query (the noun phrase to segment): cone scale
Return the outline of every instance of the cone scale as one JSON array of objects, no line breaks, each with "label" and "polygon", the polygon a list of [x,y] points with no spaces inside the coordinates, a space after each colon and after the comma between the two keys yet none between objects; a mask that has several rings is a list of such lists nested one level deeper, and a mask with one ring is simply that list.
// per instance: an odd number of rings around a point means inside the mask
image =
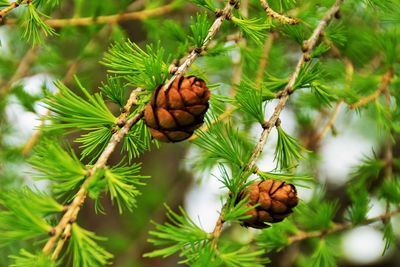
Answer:
[{"label": "cone scale", "polygon": [[247,186],[239,195],[238,202],[247,197],[248,202],[248,206],[257,206],[246,213],[251,216],[246,219],[242,220],[242,226],[249,227],[260,229],[269,227],[269,223],[273,223],[280,222],[292,213],[292,210],[298,203],[297,193],[294,185],[285,183],[286,182],[269,179],[271,180],[256,181]]},{"label": "cone scale", "polygon": [[194,76],[186,76],[188,77],[178,76],[166,91],[162,85],[158,86],[153,93],[150,103],[145,107],[144,118],[145,122],[154,138],[163,142],[179,142],[189,138],[197,128],[198,128],[204,123],[204,116],[209,106],[210,92],[206,86],[205,82],[201,79]]}]

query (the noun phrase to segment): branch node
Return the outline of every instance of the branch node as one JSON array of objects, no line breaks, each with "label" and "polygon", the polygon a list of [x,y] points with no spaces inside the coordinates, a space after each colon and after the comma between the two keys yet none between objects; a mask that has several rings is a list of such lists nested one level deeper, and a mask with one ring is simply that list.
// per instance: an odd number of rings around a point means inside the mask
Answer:
[{"label": "branch node", "polygon": [[270,128],[270,124],[269,121],[264,121],[261,125],[263,129],[267,129]]},{"label": "branch node", "polygon": [[219,9],[218,8],[215,12],[215,16],[218,18],[222,16],[223,14],[223,10]]},{"label": "branch node", "polygon": [[275,123],[275,126],[278,127],[280,127],[281,123],[280,117],[279,119],[278,117]]},{"label": "branch node", "polygon": [[48,232],[49,236],[54,236],[56,233],[56,228],[54,227]]},{"label": "branch node", "polygon": [[309,62],[311,59],[311,57],[309,53],[308,52],[304,53],[303,57],[304,55],[304,60],[305,62]]}]

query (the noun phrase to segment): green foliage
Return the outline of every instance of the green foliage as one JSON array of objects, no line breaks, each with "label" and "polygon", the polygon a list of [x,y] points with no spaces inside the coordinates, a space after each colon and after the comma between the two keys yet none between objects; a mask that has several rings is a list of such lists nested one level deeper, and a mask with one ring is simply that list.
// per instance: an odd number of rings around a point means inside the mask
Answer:
[{"label": "green foliage", "polygon": [[370,208],[369,198],[367,190],[364,188],[357,188],[349,187],[348,190],[352,203],[352,204],[349,208],[348,213],[349,217],[353,224],[359,224],[364,221],[368,212]]},{"label": "green foliage", "polygon": [[379,159],[374,155],[371,157],[366,156],[361,160],[361,164],[359,166],[355,167],[352,173],[351,174],[352,179],[351,181],[352,187],[353,185],[355,189],[363,188],[366,184],[368,184],[375,179],[376,179],[379,173],[385,165],[384,161]]},{"label": "green foliage", "polygon": [[266,253],[262,250],[250,251],[248,246],[243,246],[236,248],[232,246],[225,246],[221,248],[221,253],[218,255],[222,262],[222,266],[233,267],[262,267],[266,264],[270,262],[269,259],[261,257]]},{"label": "green foliage", "polygon": [[142,120],[135,124],[124,138],[123,142],[123,146],[122,150],[128,153],[128,161],[131,162],[133,158],[137,158],[146,151],[148,151],[151,149],[151,145],[154,144],[158,147],[158,143],[157,140],[153,139],[148,129],[143,120]]},{"label": "green foliage", "polygon": [[395,244],[396,236],[393,230],[392,224],[390,221],[384,224],[383,234],[383,238],[385,242],[385,244],[384,248],[382,252],[382,255],[384,255],[390,247],[390,246]]},{"label": "green foliage", "polygon": [[297,229],[295,225],[289,220],[285,220],[278,224],[273,224],[268,228],[262,231],[256,238],[257,243],[268,252],[275,251],[281,251],[284,247],[288,245],[289,241],[288,236],[292,235],[297,233]]},{"label": "green foliage", "polygon": [[212,0],[189,0],[192,2],[202,7],[204,7],[208,9],[213,12],[217,9],[216,8],[214,4],[214,1]]},{"label": "green foliage", "polygon": [[380,188],[380,196],[386,200],[390,203],[396,204],[400,203],[400,179],[386,179],[383,183]]},{"label": "green foliage", "polygon": [[38,170],[40,173],[35,175],[37,179],[49,180],[53,182],[54,193],[60,196],[75,191],[78,185],[85,179],[87,172],[83,165],[72,151],[71,149],[65,150],[57,143],[54,141],[48,140],[44,140],[41,144],[36,147],[35,153],[30,160],[30,162],[34,169]]},{"label": "green foliage", "polygon": [[97,241],[104,241],[107,239],[96,235],[92,232],[85,230],[75,223],[71,225],[72,229],[71,237],[68,244],[68,252],[71,256],[71,262],[69,266],[76,267],[101,267],[110,264],[110,260],[114,257],[103,248],[97,244]]},{"label": "green foliage", "polygon": [[180,208],[180,215],[171,210],[167,205],[166,208],[168,212],[166,217],[171,221],[164,224],[159,224],[155,223],[156,230],[150,231],[149,234],[153,237],[147,241],[154,245],[163,248],[144,254],[145,257],[167,257],[176,253],[181,252],[178,254],[182,257],[186,257],[190,250],[202,245],[204,242],[208,241],[209,236],[191,220],[182,208]]},{"label": "green foliage", "polygon": [[329,201],[323,200],[323,196],[322,192],[316,192],[309,203],[300,203],[295,210],[297,216],[295,218],[299,225],[303,228],[309,230],[315,230],[328,229],[333,225],[332,220],[337,210],[337,201]]},{"label": "green foliage", "polygon": [[260,123],[264,123],[264,116],[265,112],[262,101],[263,103],[262,93],[256,86],[249,78],[243,78],[241,82],[237,87],[235,98],[235,106],[248,115],[252,118]]},{"label": "green foliage", "polygon": [[281,78],[275,77],[269,74],[266,74],[264,80],[263,87],[262,85],[263,91],[263,96],[265,90],[267,93],[267,95],[271,95],[270,91],[271,92],[276,92],[284,88],[288,83],[288,79],[286,78]]},{"label": "green foliage", "polygon": [[122,213],[123,209],[125,208],[131,212],[135,206],[136,208],[136,197],[141,193],[137,190],[136,186],[145,184],[139,180],[149,177],[140,175],[139,174],[141,168],[140,164],[134,164],[129,166],[125,165],[118,165],[111,168],[107,168],[104,173],[104,177],[106,184],[107,191],[110,195],[112,203],[117,202],[119,212]]},{"label": "green foliage", "polygon": [[270,172],[258,171],[257,173],[261,179],[266,180],[270,179],[279,180],[285,181],[285,182],[293,184],[297,186],[307,187],[309,187],[303,183],[306,183],[315,182],[314,178],[308,175],[305,175],[293,173],[280,173]]},{"label": "green foliage", "polygon": [[107,127],[100,127],[87,133],[82,135],[75,140],[77,143],[81,143],[80,148],[82,149],[81,154],[81,159],[90,158],[90,163],[95,162],[107,145],[112,136],[111,130]]},{"label": "green foliage", "polygon": [[44,22],[40,17],[46,17],[45,15],[37,10],[34,5],[28,3],[25,15],[23,19],[23,25],[22,25],[25,29],[24,33],[24,37],[34,45],[35,44],[39,43],[39,44],[43,43],[43,37],[42,33],[47,36],[55,35],[55,31]]},{"label": "green foliage", "polygon": [[34,192],[27,188],[25,188],[20,191],[14,190],[7,192],[3,192],[0,196],[0,230],[2,234],[0,236],[0,247],[7,245],[12,242],[16,242],[22,240],[27,240],[39,237],[47,234],[53,227],[45,220],[42,217],[51,213],[59,212],[63,210],[63,206],[57,203],[44,193]]},{"label": "green foliage", "polygon": [[299,161],[304,158],[301,152],[307,152],[307,150],[300,145],[296,139],[290,136],[279,126],[276,128],[278,132],[278,139],[275,151],[275,156],[274,160],[277,164],[275,168],[279,170],[286,169],[291,169],[297,166]]},{"label": "green foliage", "polygon": [[28,267],[26,266],[35,267],[55,267],[60,265],[56,262],[52,260],[46,255],[42,253],[36,253],[34,254],[26,250],[22,249],[21,249],[19,253],[19,255],[13,255],[9,257],[14,260],[14,263],[9,266],[12,267]]},{"label": "green foliage", "polygon": [[331,102],[336,99],[329,91],[329,88],[320,83],[316,81],[315,81],[310,84],[312,93],[313,93],[318,100],[324,105],[330,107],[331,107]]},{"label": "green foliage", "polygon": [[142,50],[138,45],[128,40],[127,41],[114,44],[105,55],[101,63],[109,68],[109,72],[121,76],[134,86],[142,87],[151,92],[159,85],[164,83],[164,82],[168,77],[168,64],[164,62],[165,56],[164,50],[159,43],[156,47],[149,45],[146,46],[146,51]]},{"label": "green foliage", "polygon": [[107,79],[106,83],[102,83],[102,87],[99,87],[100,89],[107,98],[112,102],[118,105],[122,108],[125,104],[127,100],[126,88],[126,84],[122,84],[122,82],[118,77],[108,76],[107,75]]},{"label": "green foliage", "polygon": [[117,120],[107,107],[103,99],[101,94],[97,93],[92,95],[77,81],[79,87],[85,98],[80,97],[60,82],[55,83],[59,90],[59,92],[53,95],[49,95],[44,101],[50,111],[56,114],[49,116],[54,122],[46,127],[49,129],[66,129],[75,130],[79,129],[86,130],[93,130],[98,129],[102,126],[112,127]]},{"label": "green foliage", "polygon": [[201,13],[203,14],[197,14],[195,20],[193,17],[191,18],[192,22],[190,28],[192,32],[193,36],[192,37],[192,41],[194,44],[196,48],[201,48],[206,37],[208,33],[209,27],[210,29],[211,24],[208,19],[208,17],[206,13]]},{"label": "green foliage", "polygon": [[322,77],[322,74],[321,67],[318,63],[312,62],[308,62],[310,63],[305,64],[300,70],[298,77],[295,82],[293,86],[293,90],[303,88],[307,88],[311,87],[314,82]]},{"label": "green foliage", "polygon": [[209,128],[207,131],[200,131],[199,129],[197,133],[199,137],[193,142],[198,146],[208,152],[208,156],[214,159],[221,159],[229,163],[234,164],[238,166],[243,166],[249,157],[249,150],[245,148],[247,147],[245,141],[240,135],[238,131],[233,129],[229,123],[225,124],[221,122],[217,122],[213,124],[209,121],[206,122]]},{"label": "green foliage", "polygon": [[328,242],[325,240],[321,240],[318,244],[317,248],[311,257],[309,264],[310,267],[318,267],[322,266],[327,267],[335,267],[337,266],[335,256],[335,250],[329,246]]},{"label": "green foliage", "polygon": [[263,41],[266,37],[266,30],[267,30],[272,26],[268,24],[262,19],[258,18],[249,18],[251,19],[244,18],[240,18],[232,16],[232,22],[236,24],[243,32],[243,33],[251,39],[258,45],[262,45]]}]

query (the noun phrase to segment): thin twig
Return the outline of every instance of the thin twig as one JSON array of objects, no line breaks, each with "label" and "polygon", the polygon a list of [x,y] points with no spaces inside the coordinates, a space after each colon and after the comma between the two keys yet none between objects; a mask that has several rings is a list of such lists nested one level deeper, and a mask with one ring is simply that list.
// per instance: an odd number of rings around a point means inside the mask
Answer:
[{"label": "thin twig", "polygon": [[333,128],[335,122],[337,118],[338,114],[340,110],[341,105],[343,104],[343,100],[339,100],[336,104],[336,105],[327,122],[323,128],[316,136],[313,142],[317,143],[317,144],[321,142],[321,140],[323,140],[330,129]]},{"label": "thin twig", "polygon": [[360,224],[356,225],[352,224],[351,222],[339,223],[334,224],[331,228],[322,230],[321,231],[311,232],[307,232],[301,231],[299,232],[295,235],[289,237],[288,240],[288,245],[292,244],[292,243],[301,241],[306,239],[315,238],[320,238],[330,234],[346,230],[354,227],[355,226],[363,225],[367,225],[380,221],[384,221],[400,213],[400,208],[396,210],[391,212],[390,212],[368,219],[367,219]]},{"label": "thin twig", "polygon": [[[86,26],[96,24],[115,24],[119,22],[135,20],[142,20],[146,19],[150,17],[159,16],[169,13],[178,8],[178,4],[171,3],[166,5],[151,9],[146,10],[129,12],[120,14],[109,15],[93,17],[78,17],[63,19],[49,19],[45,20],[46,24],[53,28],[60,28],[68,26]],[[10,25],[16,24],[17,21],[14,19],[10,19],[5,22],[5,24]]]},{"label": "thin twig", "polygon": [[[306,48],[303,53],[299,59],[294,72],[292,73],[286,86],[281,92],[279,101],[272,115],[269,120],[263,123],[263,131],[259,140],[252,152],[249,162],[245,165],[245,170],[250,171],[251,169],[254,173],[254,168],[259,157],[262,151],[266,141],[272,129],[275,125],[279,118],[279,116],[287,101],[300,72],[301,68],[304,64],[306,62],[305,58],[308,54],[316,45],[318,40],[328,23],[339,10],[343,0],[336,0],[335,4],[329,9],[317,26],[313,32],[311,36],[305,43],[303,48]],[[222,231],[221,221],[223,223],[222,212],[218,219],[214,229],[212,233],[214,238],[218,238]]]},{"label": "thin twig", "polygon": [[[113,134],[108,144],[94,165],[92,169],[89,169],[88,176],[76,194],[72,202],[60,220],[58,224],[54,227],[53,234],[46,243],[42,250],[45,254],[49,254],[57,241],[63,232],[67,225],[74,222],[79,211],[86,198],[88,191],[88,187],[95,177],[95,174],[97,170],[105,167],[108,160],[118,144],[129,131],[131,127],[141,119],[143,115],[143,111],[141,111],[127,121],[123,127]],[[127,103],[124,108],[124,112],[118,117],[118,121],[125,118],[129,115],[131,109],[137,102],[137,96],[141,89],[135,89],[131,94]]]},{"label": "thin twig", "polygon": [[3,22],[3,20],[6,15],[7,14],[21,5],[26,3],[30,0],[26,0],[22,1],[19,5],[17,2],[12,2],[6,7],[0,10],[0,22]]},{"label": "thin twig", "polygon": [[11,91],[13,83],[17,81],[23,77],[26,76],[30,69],[31,65],[35,60],[37,56],[38,48],[37,44],[35,46],[29,49],[24,56],[20,61],[16,70],[13,75],[8,81],[7,83],[0,88],[0,99],[4,98],[7,94]]},{"label": "thin twig", "polygon": [[382,77],[380,86],[379,87],[375,92],[358,100],[358,101],[354,103],[349,105],[349,109],[356,109],[362,107],[375,100],[387,89],[391,82],[394,75],[394,71],[393,68],[389,68]]},{"label": "thin twig", "polygon": [[275,36],[275,33],[271,32],[270,32],[264,43],[261,57],[259,63],[257,72],[256,77],[256,86],[258,87],[261,85],[263,78],[265,70],[268,64],[269,54],[270,56],[270,51],[272,47]]},{"label": "thin twig", "polygon": [[230,18],[232,14],[232,10],[237,6],[238,0],[230,0],[226,5],[222,11],[218,13],[218,17],[209,29],[206,37],[203,42],[201,47],[193,49],[191,53],[187,57],[183,63],[179,66],[173,76],[166,82],[164,86],[164,90],[167,90],[175,79],[176,78],[186,72],[187,70],[202,52],[206,50],[211,41],[219,30],[221,26],[223,21]]},{"label": "thin twig", "polygon": [[273,10],[269,5],[266,0],[260,0],[260,2],[265,11],[266,11],[267,15],[271,17],[272,18],[276,19],[280,22],[284,24],[288,24],[293,25],[300,23],[298,22],[300,21],[294,18],[291,18],[281,14]]}]

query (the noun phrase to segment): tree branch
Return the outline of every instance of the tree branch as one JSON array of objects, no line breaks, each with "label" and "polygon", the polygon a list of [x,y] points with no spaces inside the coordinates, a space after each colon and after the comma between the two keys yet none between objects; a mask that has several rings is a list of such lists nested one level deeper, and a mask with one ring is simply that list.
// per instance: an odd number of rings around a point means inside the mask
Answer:
[{"label": "tree branch", "polygon": [[7,94],[11,91],[13,83],[17,81],[23,77],[26,76],[30,69],[31,65],[35,60],[37,56],[38,47],[36,44],[35,46],[29,49],[24,56],[20,61],[16,70],[13,75],[0,89],[0,99],[4,98]]},{"label": "tree branch", "polygon": [[[317,26],[313,32],[311,36],[304,44],[303,53],[299,59],[295,69],[293,73],[292,73],[286,86],[281,92],[279,101],[272,115],[269,120],[263,123],[263,131],[259,140],[252,152],[249,162],[244,166],[245,170],[249,171],[253,170],[260,155],[262,151],[270,132],[277,122],[279,118],[279,116],[287,101],[300,72],[301,68],[306,61],[305,59],[308,54],[316,45],[318,40],[328,23],[339,10],[343,0],[336,0],[335,4],[329,9]],[[217,239],[220,235],[222,231],[222,222],[223,224],[222,212],[218,219],[214,229],[212,233],[213,237]]]},{"label": "tree branch", "polygon": [[16,2],[12,2],[6,7],[0,10],[0,22],[3,22],[3,20],[6,15],[7,14],[21,5],[27,3],[31,1],[32,0],[24,0],[19,4]]},{"label": "tree branch", "polygon": [[[128,12],[120,14],[108,15],[93,17],[78,17],[63,19],[48,19],[44,22],[49,26],[53,28],[60,28],[70,26],[86,26],[96,24],[115,24],[119,22],[135,20],[143,20],[150,17],[158,16],[163,15],[169,13],[178,8],[178,5],[175,3],[172,3],[152,9],[138,11]],[[16,24],[17,20],[13,19],[5,21],[5,24],[10,25]]]},{"label": "tree branch", "polygon": [[[86,198],[88,191],[88,187],[94,178],[97,170],[105,167],[108,160],[118,144],[129,131],[133,125],[141,119],[143,115],[143,110],[137,113],[132,118],[128,119],[123,127],[113,134],[108,144],[92,168],[88,172],[88,176],[76,194],[72,202],[68,207],[66,211],[52,232],[53,234],[42,249],[43,253],[49,254],[63,232],[64,236],[70,234],[64,232],[68,224],[71,224],[75,221],[80,209]],[[133,91],[132,92],[127,103],[124,108],[124,112],[118,117],[118,122],[122,119],[126,119],[129,114],[131,109],[137,102],[137,95],[143,90],[139,88]],[[66,240],[60,239],[60,243],[64,244]],[[57,248],[59,251],[61,248]]]},{"label": "tree branch", "polygon": [[400,207],[396,210],[391,212],[387,212],[381,215],[368,219],[364,220],[362,223],[355,225],[349,222],[342,223],[338,223],[334,224],[331,228],[322,230],[321,231],[311,232],[307,232],[301,231],[295,235],[289,237],[288,240],[288,245],[297,242],[307,239],[314,238],[320,238],[330,234],[346,230],[352,228],[356,226],[364,225],[368,225],[379,221],[385,221],[390,218],[400,213]]},{"label": "tree branch", "polygon": [[172,77],[166,82],[164,86],[164,90],[167,90],[175,79],[177,77],[183,74],[192,64],[202,52],[206,50],[209,44],[221,27],[222,23],[225,19],[230,19],[232,14],[232,10],[237,7],[238,0],[229,0],[228,2],[222,11],[218,13],[218,17],[217,18],[209,29],[208,34],[203,42],[202,46],[198,48],[193,49],[191,53],[187,57],[183,63],[179,66]]},{"label": "tree branch", "polygon": [[294,25],[299,23],[299,20],[285,16],[273,10],[269,5],[266,0],[260,0],[260,2],[265,11],[266,11],[267,15],[271,17],[272,18],[276,19],[280,22],[284,24],[287,24]]},{"label": "tree branch", "polygon": [[371,102],[377,99],[389,86],[391,82],[394,75],[394,71],[393,68],[389,68],[382,77],[380,87],[372,94],[364,97],[360,99],[356,102],[354,103],[349,105],[349,109],[356,109],[366,105]]}]

